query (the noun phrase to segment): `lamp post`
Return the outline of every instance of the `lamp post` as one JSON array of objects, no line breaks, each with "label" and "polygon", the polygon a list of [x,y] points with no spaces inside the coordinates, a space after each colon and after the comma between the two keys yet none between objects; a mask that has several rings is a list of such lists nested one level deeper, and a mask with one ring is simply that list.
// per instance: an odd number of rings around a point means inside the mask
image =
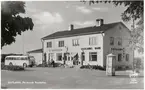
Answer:
[{"label": "lamp post", "polygon": [[24,54],[24,32],[22,32],[22,40],[23,44],[22,42],[23,46],[22,44],[23,48],[23,56]]},{"label": "lamp post", "polygon": [[64,65],[67,58],[68,52],[68,48],[69,47],[65,46],[66,52],[65,50],[64,56],[63,60],[64,58]]}]

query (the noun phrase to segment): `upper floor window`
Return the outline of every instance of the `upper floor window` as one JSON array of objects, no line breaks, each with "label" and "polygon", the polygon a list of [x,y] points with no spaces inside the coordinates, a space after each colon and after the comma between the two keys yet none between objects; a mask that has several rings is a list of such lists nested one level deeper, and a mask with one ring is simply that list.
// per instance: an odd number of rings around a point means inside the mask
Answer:
[{"label": "upper floor window", "polygon": [[122,43],[122,38],[119,38],[118,41],[118,45],[120,45],[121,47]]},{"label": "upper floor window", "polygon": [[126,61],[129,61],[129,54],[126,54]]},{"label": "upper floor window", "polygon": [[47,48],[53,47],[52,46],[52,42],[47,42]]},{"label": "upper floor window", "polygon": [[73,46],[79,46],[79,39],[73,39],[72,42]]},{"label": "upper floor window", "polygon": [[90,37],[89,40],[89,45],[97,45],[97,37]]},{"label": "upper floor window", "polygon": [[110,37],[110,45],[114,45],[114,37]]},{"label": "upper floor window", "polygon": [[122,59],[122,54],[118,54],[118,61],[121,61]]},{"label": "upper floor window", "polygon": [[59,41],[58,46],[60,47],[64,47],[64,41]]}]

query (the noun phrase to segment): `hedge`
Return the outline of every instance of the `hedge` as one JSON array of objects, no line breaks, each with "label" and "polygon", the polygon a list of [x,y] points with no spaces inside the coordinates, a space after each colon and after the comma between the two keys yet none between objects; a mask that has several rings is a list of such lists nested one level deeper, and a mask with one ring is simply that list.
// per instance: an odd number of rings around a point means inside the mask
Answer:
[{"label": "hedge", "polygon": [[102,70],[106,70],[106,68],[98,65],[84,65],[79,68],[81,69],[89,69]]},{"label": "hedge", "polygon": [[16,71],[21,71],[26,70],[21,66],[12,66],[1,64],[1,70],[5,70]]}]

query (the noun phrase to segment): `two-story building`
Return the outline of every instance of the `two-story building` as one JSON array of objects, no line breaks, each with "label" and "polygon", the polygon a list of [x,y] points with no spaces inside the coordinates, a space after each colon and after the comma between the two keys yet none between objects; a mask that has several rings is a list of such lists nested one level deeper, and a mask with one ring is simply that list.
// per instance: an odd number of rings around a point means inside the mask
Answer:
[{"label": "two-story building", "polygon": [[106,24],[103,23],[103,19],[97,19],[96,22],[97,24],[93,26],[89,27],[74,29],[74,25],[70,25],[70,30],[68,30],[56,32],[50,35],[46,36],[42,38],[43,54],[43,60],[45,60],[48,62],[52,60],[53,60],[56,62],[58,62],[71,65],[95,65],[106,66],[106,55],[110,53],[112,53],[116,55],[116,64],[117,66],[121,66],[132,67],[133,57],[133,51],[130,49],[129,44],[130,34],[130,30],[121,22],[112,23]]}]

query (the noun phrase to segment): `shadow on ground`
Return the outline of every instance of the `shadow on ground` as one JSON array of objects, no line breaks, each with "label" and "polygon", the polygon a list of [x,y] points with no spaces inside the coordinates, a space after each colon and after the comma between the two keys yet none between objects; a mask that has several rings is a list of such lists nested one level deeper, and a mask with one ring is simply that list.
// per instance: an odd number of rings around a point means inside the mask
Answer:
[{"label": "shadow on ground", "polygon": [[1,89],[7,89],[7,87],[5,86],[1,86]]},{"label": "shadow on ground", "polygon": [[[116,75],[113,77],[118,78],[130,78],[129,75]],[[144,76],[137,76],[137,78],[144,78]]]}]

